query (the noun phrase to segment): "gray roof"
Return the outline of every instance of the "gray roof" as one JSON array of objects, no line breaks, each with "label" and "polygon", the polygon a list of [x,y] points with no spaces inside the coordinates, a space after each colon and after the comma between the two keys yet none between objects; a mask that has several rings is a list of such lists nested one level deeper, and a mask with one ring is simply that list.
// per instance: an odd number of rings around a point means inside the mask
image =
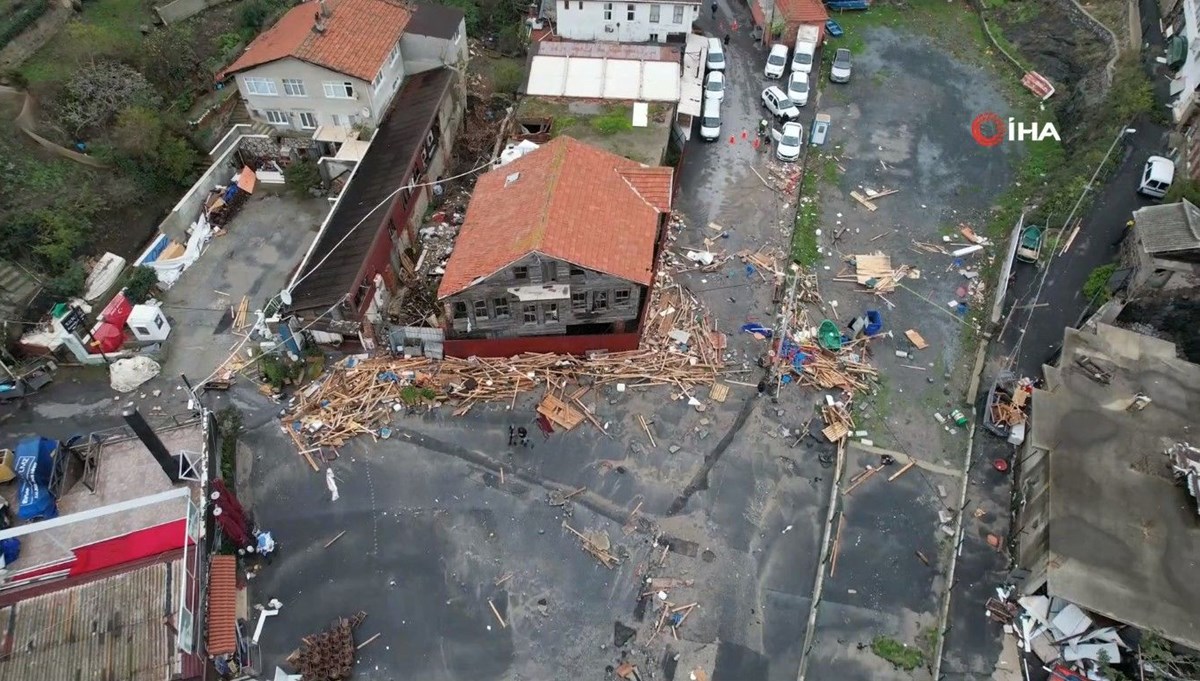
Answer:
[{"label": "gray roof", "polygon": [[120,679],[124,681],[162,681],[176,676],[183,670],[175,639],[164,622],[168,616],[173,624],[178,600],[181,560],[158,563],[20,601],[0,610],[0,631],[11,643],[11,654],[0,660],[0,681],[63,681],[69,679]]},{"label": "gray roof", "polygon": [[[1200,366],[1177,358],[1174,344],[1103,324],[1081,330],[1067,329],[1060,366],[1046,371],[1048,390],[1034,392],[1030,436],[1032,446],[1049,452],[1047,593],[1117,621],[1162,633],[1165,637],[1192,648],[1200,648],[1200,581],[1194,577],[1200,562],[1200,534],[1194,502],[1186,489],[1174,483],[1165,450],[1174,443],[1195,439],[1195,415],[1200,413]],[[1076,361],[1085,356],[1113,377],[1106,383],[1091,379]],[[1139,391],[1153,400],[1141,412],[1125,410]]]},{"label": "gray roof", "polygon": [[464,19],[464,12],[459,9],[438,3],[425,2],[417,5],[405,29],[405,34],[414,34],[449,40],[453,38]]},{"label": "gray roof", "polygon": [[1135,227],[1147,252],[1153,255],[1200,249],[1200,209],[1186,200],[1177,203],[1144,207],[1134,212]]}]

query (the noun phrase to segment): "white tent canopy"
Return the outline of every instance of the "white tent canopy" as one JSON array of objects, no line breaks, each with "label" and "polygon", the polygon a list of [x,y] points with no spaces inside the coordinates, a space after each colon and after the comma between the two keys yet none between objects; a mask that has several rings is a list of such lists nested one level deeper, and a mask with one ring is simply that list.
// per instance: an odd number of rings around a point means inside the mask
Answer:
[{"label": "white tent canopy", "polygon": [[533,57],[526,89],[527,94],[535,96],[670,102],[679,102],[681,66],[675,62],[604,58],[537,55]]}]

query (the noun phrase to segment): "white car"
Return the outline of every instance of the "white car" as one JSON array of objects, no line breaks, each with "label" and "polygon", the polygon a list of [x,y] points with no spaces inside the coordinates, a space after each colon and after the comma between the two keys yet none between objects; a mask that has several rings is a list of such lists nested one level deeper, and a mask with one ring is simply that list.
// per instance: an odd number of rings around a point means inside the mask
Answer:
[{"label": "white car", "polygon": [[850,81],[852,69],[852,61],[850,49],[840,48],[836,50],[830,73],[830,81],[836,83],[847,83]]},{"label": "white car", "polygon": [[723,72],[719,71],[710,71],[705,79],[704,90],[704,99],[713,98],[719,100],[723,100],[725,85],[725,78]]},{"label": "white car", "polygon": [[765,65],[764,72],[765,77],[771,79],[778,79],[782,77],[788,65],[788,49],[786,45],[780,44],[776,44],[772,46]]},{"label": "white car", "polygon": [[1175,163],[1167,158],[1159,156],[1150,156],[1145,165],[1138,190],[1142,194],[1156,198],[1163,198],[1172,184],[1175,172]]},{"label": "white car", "polygon": [[798,108],[778,86],[772,86],[763,90],[761,97],[763,107],[774,116],[784,119],[790,120],[794,120],[799,117],[800,113]]},{"label": "white car", "polygon": [[708,40],[708,50],[706,60],[706,65],[709,70],[714,71],[724,71],[726,64],[722,41],[711,36]]},{"label": "white car", "polygon": [[789,77],[786,94],[791,101],[800,107],[807,106],[809,95],[809,83],[808,74],[800,71],[792,71]]},{"label": "white car", "polygon": [[700,137],[706,141],[714,141],[718,139],[720,135],[721,121],[720,108],[721,100],[713,98],[706,98],[703,103],[702,114],[700,121]]},{"label": "white car", "polygon": [[797,122],[789,122],[784,124],[776,145],[776,156],[779,160],[789,162],[798,160],[802,149],[803,131],[802,125]]}]

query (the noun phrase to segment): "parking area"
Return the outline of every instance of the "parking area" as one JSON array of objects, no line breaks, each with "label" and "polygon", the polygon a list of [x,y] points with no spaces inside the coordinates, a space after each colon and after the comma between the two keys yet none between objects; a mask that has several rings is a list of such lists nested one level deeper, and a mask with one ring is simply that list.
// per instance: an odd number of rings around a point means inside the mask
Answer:
[{"label": "parking area", "polygon": [[308,248],[330,206],[325,198],[299,197],[268,189],[261,184],[226,228],[226,234],[212,239],[202,255],[163,296],[164,307],[172,324],[172,332],[166,344],[162,373],[174,379],[183,374],[194,380],[201,380],[221,364],[241,337],[235,334],[230,306],[238,306],[243,296],[248,296],[250,323],[256,309],[284,287],[291,272]]}]

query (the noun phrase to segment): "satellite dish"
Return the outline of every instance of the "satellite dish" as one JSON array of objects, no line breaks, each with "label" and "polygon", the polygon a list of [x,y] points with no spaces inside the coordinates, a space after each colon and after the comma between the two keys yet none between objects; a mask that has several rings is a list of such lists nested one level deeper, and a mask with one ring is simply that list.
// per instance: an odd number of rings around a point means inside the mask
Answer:
[{"label": "satellite dish", "polygon": [[282,303],[289,306],[291,305],[293,301],[291,293],[289,289],[284,289],[279,293],[279,297]]}]

